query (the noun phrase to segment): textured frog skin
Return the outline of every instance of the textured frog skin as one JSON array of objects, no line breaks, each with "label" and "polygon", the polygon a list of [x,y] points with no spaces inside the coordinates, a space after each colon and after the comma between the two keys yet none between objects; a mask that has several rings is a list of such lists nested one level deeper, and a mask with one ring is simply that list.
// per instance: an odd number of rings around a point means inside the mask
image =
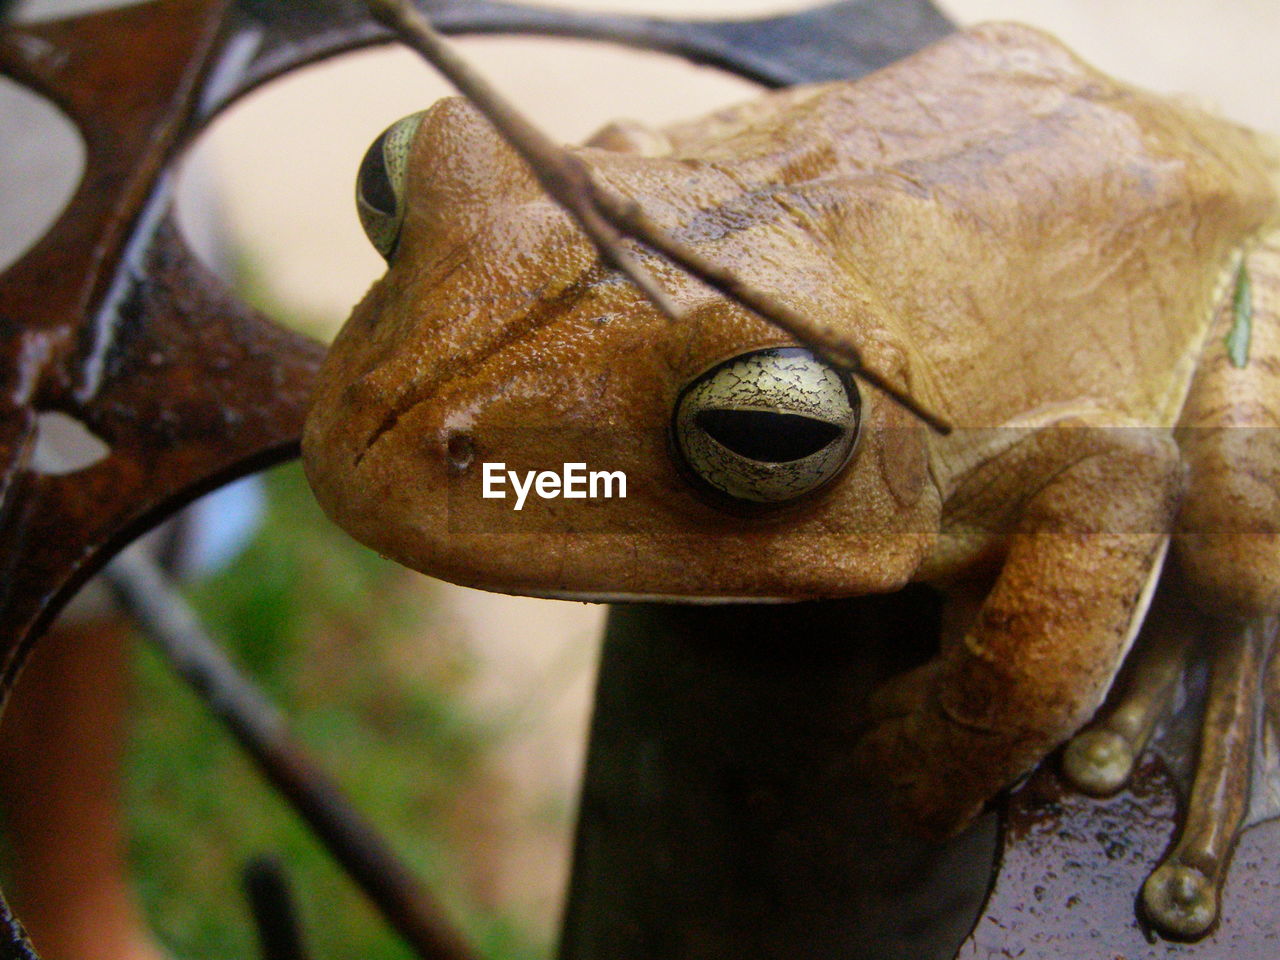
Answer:
[{"label": "textured frog skin", "polygon": [[[1262,432],[1223,438],[1222,426],[1274,427],[1279,411],[1276,269],[1280,208],[1275,148],[1253,132],[1106,77],[1036,30],[1001,23],[972,29],[854,83],[794,88],[661,132],[615,127],[578,152],[600,180],[637,202],[670,233],[855,343],[869,364],[957,425],[943,438],[864,384],[859,445],[842,473],[815,493],[774,511],[731,510],[691,482],[671,449],[671,415],[687,385],[725,359],[790,342],[782,333],[660,262],[649,262],[688,318],[672,325],[610,270],[487,125],[465,102],[446,99],[426,113],[408,156],[403,225],[389,270],[356,309],[327,358],[303,441],[308,474],[321,504],[357,538],[421,571],[485,589],[556,596],[803,599],[892,590],[913,579],[939,584],[956,602],[939,657],[877,697],[876,723],[857,748],[862,761],[890,784],[896,805],[933,833],[951,832],[1088,719],[1109,689],[1162,571],[1170,542],[1193,598],[1214,615],[1259,616],[1280,608],[1280,449]],[[486,460],[548,470],[570,461],[628,474],[628,498],[594,501],[530,500],[520,516],[483,511],[477,475]],[[1224,344],[1241,271],[1252,279],[1252,335],[1246,364],[1233,363]]]}]

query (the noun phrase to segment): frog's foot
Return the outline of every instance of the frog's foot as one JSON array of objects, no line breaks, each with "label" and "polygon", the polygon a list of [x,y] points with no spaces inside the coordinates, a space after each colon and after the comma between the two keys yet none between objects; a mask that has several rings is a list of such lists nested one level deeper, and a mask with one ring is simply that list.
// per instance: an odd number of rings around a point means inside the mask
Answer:
[{"label": "frog's foot", "polygon": [[956,728],[944,714],[937,693],[942,664],[937,660],[890,680],[874,692],[868,709],[874,725],[860,738],[853,758],[870,780],[887,790],[887,799],[895,815],[910,830],[931,839],[942,839],[960,832],[976,818],[986,800],[1004,785],[998,782],[986,784],[975,778],[980,771],[973,752],[958,740],[981,734]]},{"label": "frog's foot", "polygon": [[[1209,627],[1216,648],[1193,784],[1179,841],[1143,885],[1141,900],[1146,917],[1160,932],[1186,940],[1203,936],[1216,921],[1228,861],[1248,810],[1253,741],[1266,654],[1276,630],[1276,620],[1262,617],[1231,627],[1217,621]],[[1146,644],[1138,653],[1129,688],[1109,712],[1072,740],[1063,757],[1063,773],[1081,791],[1100,796],[1117,791],[1125,782],[1172,695],[1201,622],[1176,600],[1164,599],[1153,607]],[[1280,675],[1280,666],[1273,666],[1270,687]],[[1271,691],[1271,700],[1280,699],[1280,692]]]},{"label": "frog's foot", "polygon": [[1203,936],[1217,919],[1221,890],[1230,856],[1249,809],[1251,765],[1264,666],[1278,626],[1274,617],[1250,620],[1218,639],[1198,752],[1196,772],[1181,834],[1175,846],[1143,885],[1142,905],[1150,921],[1164,933],[1187,939]]},{"label": "frog's foot", "polygon": [[1108,796],[1120,790],[1127,782],[1157,723],[1170,704],[1187,663],[1189,653],[1198,635],[1198,616],[1177,592],[1166,589],[1158,593],[1149,613],[1139,645],[1130,658],[1128,682],[1122,697],[1069,742],[1062,759],[1063,773],[1071,784],[1084,793],[1094,796]]}]

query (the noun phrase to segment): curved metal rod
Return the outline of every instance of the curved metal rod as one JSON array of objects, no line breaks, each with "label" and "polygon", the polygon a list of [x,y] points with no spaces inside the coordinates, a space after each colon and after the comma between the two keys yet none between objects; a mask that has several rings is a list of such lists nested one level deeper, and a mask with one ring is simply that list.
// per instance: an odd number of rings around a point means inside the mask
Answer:
[{"label": "curved metal rod", "polygon": [[[713,20],[611,14],[486,0],[415,0],[417,6],[446,34],[518,34],[602,41],[679,56],[692,62],[720,69],[771,87],[857,77],[895,61],[947,35],[957,27],[929,0],[845,0],[777,16],[736,20]],[[287,70],[357,47],[389,42],[392,34],[368,19],[357,0],[324,0],[296,7],[273,0],[239,0],[236,42],[245,50],[242,74],[231,79],[204,107],[209,116],[246,91]]]}]

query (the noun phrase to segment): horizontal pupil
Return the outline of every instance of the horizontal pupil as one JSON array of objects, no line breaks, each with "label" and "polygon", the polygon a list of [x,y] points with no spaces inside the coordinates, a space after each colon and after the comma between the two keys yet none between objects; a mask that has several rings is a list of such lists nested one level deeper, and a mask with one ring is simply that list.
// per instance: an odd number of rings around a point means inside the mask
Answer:
[{"label": "horizontal pupil", "polygon": [[841,435],[842,429],[837,425],[802,415],[762,410],[706,409],[697,413],[695,419],[697,425],[720,444],[746,458],[762,462],[783,463],[801,459],[821,450]]},{"label": "horizontal pupil", "polygon": [[383,151],[388,131],[384,131],[373,143],[366,153],[361,163],[358,175],[362,197],[368,205],[376,210],[389,216],[394,216],[396,208],[396,200],[394,190],[387,173]]}]

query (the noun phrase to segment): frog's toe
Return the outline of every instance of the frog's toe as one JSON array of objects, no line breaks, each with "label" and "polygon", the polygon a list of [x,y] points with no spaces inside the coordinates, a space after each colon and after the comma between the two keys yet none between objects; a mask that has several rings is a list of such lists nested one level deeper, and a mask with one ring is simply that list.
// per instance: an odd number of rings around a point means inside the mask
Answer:
[{"label": "frog's toe", "polygon": [[1250,775],[1264,666],[1278,626],[1275,618],[1259,618],[1242,623],[1233,631],[1223,621],[1214,660],[1203,721],[1196,770],[1180,835],[1173,849],[1147,880],[1142,893],[1144,907],[1153,925],[1168,935],[1184,938],[1201,937],[1214,923],[1232,849],[1245,823],[1250,803]]},{"label": "frog's toe", "polygon": [[[1180,588],[1168,587],[1154,601],[1138,646],[1129,660],[1127,681],[1091,726],[1071,739],[1062,757],[1062,773],[1082,792],[1105,797],[1124,786],[1161,717],[1166,713],[1195,644],[1205,639],[1214,645],[1212,673],[1204,709],[1194,778],[1178,840],[1144,884],[1141,897],[1144,912],[1154,928],[1176,939],[1194,939],[1203,936],[1216,921],[1231,851],[1244,825],[1250,802],[1250,773],[1254,734],[1262,701],[1262,675],[1278,624],[1273,617],[1257,617],[1247,621],[1207,620],[1190,607]],[[1280,665],[1271,672],[1280,677]]]},{"label": "frog's toe", "polygon": [[1065,776],[1078,789],[1093,796],[1106,796],[1118,791],[1128,780],[1158,721],[1170,704],[1186,665],[1189,652],[1198,635],[1198,620],[1191,614],[1184,598],[1171,591],[1166,591],[1153,602],[1139,645],[1130,657],[1129,676],[1122,695],[1104,710],[1089,727],[1074,737],[1063,754],[1062,769]]},{"label": "frog's toe", "polygon": [[1124,737],[1111,729],[1097,728],[1084,731],[1071,740],[1063,756],[1063,772],[1074,786],[1082,792],[1095,796],[1107,796],[1116,792],[1127,782],[1133,770],[1136,759],[1135,747]]},{"label": "frog's toe", "polygon": [[1154,870],[1142,888],[1142,903],[1150,921],[1164,932],[1183,938],[1196,938],[1207,932],[1218,916],[1218,889],[1215,881],[1194,867],[1167,863]]},{"label": "frog's toe", "polygon": [[[979,767],[971,761],[972,754],[953,741],[953,733],[933,705],[936,699],[926,685],[917,684],[915,696],[907,697],[902,686],[894,686],[893,708],[903,711],[890,716],[883,716],[860,738],[852,757],[867,779],[884,791],[887,805],[899,823],[909,831],[927,839],[941,840],[960,832],[977,817],[987,799],[1000,787],[983,788]],[[914,706],[907,707],[907,699],[914,700]]]},{"label": "frog's toe", "polygon": [[873,721],[881,722],[893,718],[922,713],[925,709],[925,702],[936,689],[942,665],[940,661],[934,660],[889,679],[880,684],[872,693],[867,705],[867,713]]},{"label": "frog's toe", "polygon": [[960,832],[972,822],[982,810],[986,796],[976,797],[958,786],[957,778],[940,769],[938,763],[926,761],[924,752],[904,734],[903,720],[886,723],[862,738],[855,752],[854,760],[870,780],[885,790],[887,805],[897,822],[908,831],[928,840],[941,841]]}]

